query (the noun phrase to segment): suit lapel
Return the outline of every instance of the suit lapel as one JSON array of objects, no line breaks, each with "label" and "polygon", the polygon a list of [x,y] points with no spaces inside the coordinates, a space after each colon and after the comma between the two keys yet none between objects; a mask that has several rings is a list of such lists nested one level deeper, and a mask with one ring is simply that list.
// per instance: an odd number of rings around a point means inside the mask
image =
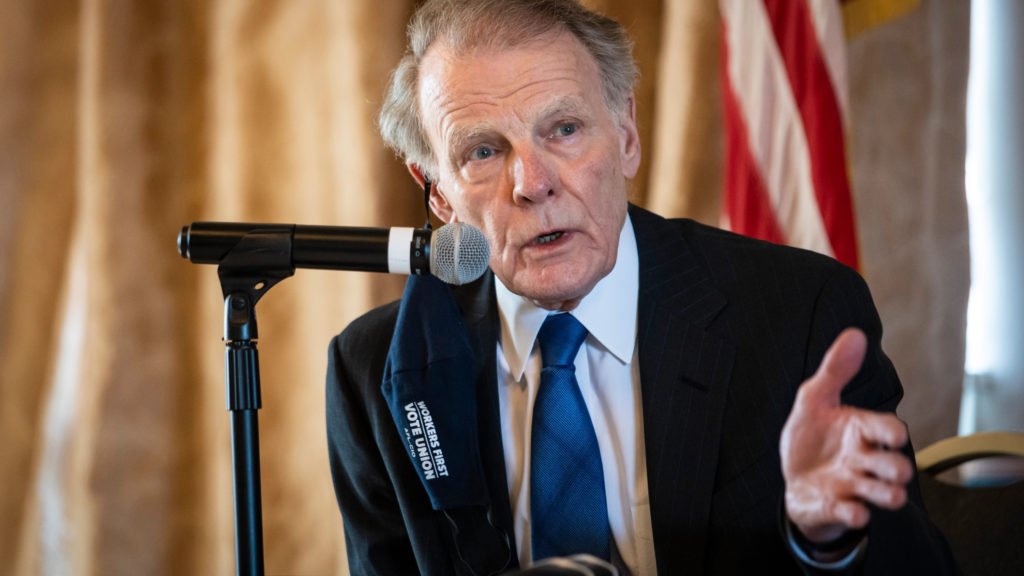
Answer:
[{"label": "suit lapel", "polygon": [[735,349],[732,343],[707,330],[727,303],[725,297],[714,286],[708,271],[682,236],[678,225],[632,206],[630,212],[636,232],[640,265],[638,339],[649,495],[658,570],[663,574],[700,573],[705,548],[723,412]]}]

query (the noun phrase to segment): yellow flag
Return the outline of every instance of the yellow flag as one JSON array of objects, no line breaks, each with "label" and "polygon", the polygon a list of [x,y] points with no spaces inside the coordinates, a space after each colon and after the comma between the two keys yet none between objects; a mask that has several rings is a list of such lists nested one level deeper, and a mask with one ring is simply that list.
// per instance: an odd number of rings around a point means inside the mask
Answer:
[{"label": "yellow flag", "polygon": [[845,35],[848,40],[869,29],[882,24],[905,14],[918,6],[920,0],[841,0],[841,4]]}]

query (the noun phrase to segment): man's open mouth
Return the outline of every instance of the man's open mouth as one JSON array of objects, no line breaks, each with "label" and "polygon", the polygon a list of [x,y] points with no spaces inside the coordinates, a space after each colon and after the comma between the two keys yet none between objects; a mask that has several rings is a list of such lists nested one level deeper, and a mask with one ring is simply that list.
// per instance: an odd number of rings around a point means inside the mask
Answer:
[{"label": "man's open mouth", "polygon": [[558,239],[564,235],[564,231],[557,231],[551,233],[545,234],[537,237],[534,241],[535,244],[544,244]]}]

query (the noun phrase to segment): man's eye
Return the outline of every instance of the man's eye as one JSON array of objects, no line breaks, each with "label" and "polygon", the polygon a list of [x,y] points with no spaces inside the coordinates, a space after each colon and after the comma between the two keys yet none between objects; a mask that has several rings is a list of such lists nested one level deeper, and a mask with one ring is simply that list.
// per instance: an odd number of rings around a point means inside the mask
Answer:
[{"label": "man's eye", "polygon": [[489,158],[494,155],[494,150],[492,148],[485,146],[480,146],[472,150],[470,154],[470,160],[484,160]]},{"label": "man's eye", "polygon": [[561,137],[569,136],[575,133],[578,129],[577,125],[573,123],[566,123],[558,126],[557,131],[558,136],[563,136]]}]

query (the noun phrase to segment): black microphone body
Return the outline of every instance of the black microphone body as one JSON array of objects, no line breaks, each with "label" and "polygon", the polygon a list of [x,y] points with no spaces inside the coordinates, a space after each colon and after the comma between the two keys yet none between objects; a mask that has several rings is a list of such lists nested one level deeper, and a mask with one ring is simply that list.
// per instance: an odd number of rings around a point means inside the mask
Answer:
[{"label": "black microphone body", "polygon": [[461,223],[447,225],[435,230],[396,227],[388,228],[324,226],[288,224],[221,222],[195,222],[182,228],[178,238],[178,250],[182,257],[199,264],[219,264],[245,237],[283,235],[288,236],[287,248],[290,252],[290,263],[296,268],[305,268],[407,274],[433,274],[448,283],[461,284],[477,279],[486,270],[489,252],[486,240],[478,229]]}]

